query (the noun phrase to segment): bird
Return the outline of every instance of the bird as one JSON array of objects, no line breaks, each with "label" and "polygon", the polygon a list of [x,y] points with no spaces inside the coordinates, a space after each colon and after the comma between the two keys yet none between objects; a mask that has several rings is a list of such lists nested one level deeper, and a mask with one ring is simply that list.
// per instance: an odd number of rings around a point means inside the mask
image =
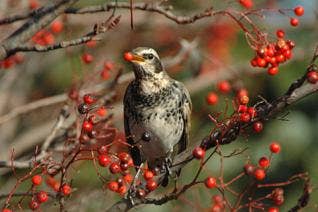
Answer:
[{"label": "bird", "polygon": [[[167,173],[160,184],[165,187],[168,183],[168,176],[172,174],[169,169],[175,156],[183,151],[187,148],[189,137],[189,132],[191,123],[190,120],[192,105],[190,95],[184,84],[171,78],[165,70],[158,54],[154,49],[147,47],[138,47],[127,53],[126,58],[132,65],[132,70],[135,77],[129,84],[126,89],[123,102],[124,108],[124,124],[125,134],[130,147],[130,153],[136,167],[139,167],[146,162],[149,169]],[[181,169],[175,172],[175,176],[179,176]]]}]

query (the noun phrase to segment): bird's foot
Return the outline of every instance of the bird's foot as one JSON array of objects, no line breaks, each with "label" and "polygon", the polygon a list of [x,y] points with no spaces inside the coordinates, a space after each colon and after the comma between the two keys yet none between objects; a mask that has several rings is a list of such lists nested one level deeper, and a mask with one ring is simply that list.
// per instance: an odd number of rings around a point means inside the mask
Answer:
[{"label": "bird's foot", "polygon": [[165,158],[163,165],[163,168],[162,169],[167,175],[172,176],[171,165],[172,167],[172,162],[171,158]]},{"label": "bird's foot", "polygon": [[133,207],[135,204],[134,199],[136,196],[136,187],[135,185],[131,185],[127,193],[126,198]]}]

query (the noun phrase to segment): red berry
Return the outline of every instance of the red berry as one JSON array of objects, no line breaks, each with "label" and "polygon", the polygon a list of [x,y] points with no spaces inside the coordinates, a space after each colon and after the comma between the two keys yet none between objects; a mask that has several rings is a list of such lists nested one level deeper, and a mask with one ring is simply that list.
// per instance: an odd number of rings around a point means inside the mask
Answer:
[{"label": "red berry", "polygon": [[62,22],[59,20],[55,20],[57,21],[53,21],[51,25],[51,30],[52,32],[58,34],[56,33],[60,33],[63,29],[63,27],[64,27]]},{"label": "red berry", "polygon": [[85,53],[82,55],[82,59],[84,63],[88,64],[92,62],[93,60],[94,59],[92,55],[87,53]]},{"label": "red berry", "polygon": [[262,122],[258,121],[254,123],[253,126],[254,131],[257,133],[261,132],[263,130],[263,126]]},{"label": "red berry", "polygon": [[110,77],[111,76],[109,70],[105,69],[103,69],[100,74],[101,78],[104,80],[108,80]]},{"label": "red berry", "polygon": [[280,152],[281,151],[281,147],[279,143],[274,142],[270,144],[270,150],[271,152],[276,154]]},{"label": "red berry", "polygon": [[42,182],[42,177],[39,175],[34,175],[32,178],[32,182],[34,186],[37,186],[41,184]]},{"label": "red berry", "polygon": [[307,81],[310,83],[314,84],[318,82],[318,73],[315,71],[309,71],[307,74]]},{"label": "red berry", "polygon": [[71,187],[68,185],[66,184],[62,186],[62,193],[66,196],[70,195],[71,193]]},{"label": "red berry", "polygon": [[87,132],[91,132],[93,128],[93,124],[89,121],[85,120],[82,125],[83,130],[85,130]]},{"label": "red berry", "polygon": [[300,21],[296,18],[290,18],[290,24],[295,27],[298,26],[299,22]]},{"label": "red berry", "polygon": [[50,45],[54,44],[55,40],[54,35],[52,33],[48,32],[46,32],[43,37],[44,38],[42,38],[45,45]]},{"label": "red berry", "polygon": [[217,186],[216,181],[216,179],[212,177],[207,177],[205,181],[205,186],[208,188],[213,188]]},{"label": "red berry", "polygon": [[29,0],[29,8],[33,10],[38,8],[39,7],[39,3],[38,0]]},{"label": "red berry", "polygon": [[260,181],[264,179],[266,175],[264,170],[260,168],[259,168],[255,170],[254,172],[254,176],[257,180],[261,180]]},{"label": "red berry", "polygon": [[267,63],[265,59],[258,57],[257,60],[257,65],[260,67],[266,67]]},{"label": "red berry", "polygon": [[277,63],[281,63],[285,61],[285,56],[282,54],[280,54],[275,57]]},{"label": "red berry", "polygon": [[99,109],[95,112],[100,116],[102,117],[106,116],[107,112],[106,108],[102,106],[103,107],[97,108]]},{"label": "red berry", "polygon": [[125,54],[124,52],[124,58],[126,61],[130,61],[133,60],[133,56],[130,52],[126,52]]},{"label": "red berry", "polygon": [[223,81],[219,82],[217,86],[219,91],[223,93],[227,93],[231,90],[231,86],[229,82],[227,81]]},{"label": "red berry", "polygon": [[133,180],[133,176],[131,174],[127,174],[123,176],[124,181],[128,183],[129,185]]},{"label": "red berry", "polygon": [[267,168],[270,164],[270,162],[268,158],[266,157],[261,157],[259,160],[259,166],[262,168]]},{"label": "red berry", "polygon": [[143,176],[145,180],[149,180],[153,178],[154,176],[153,172],[149,170],[146,170],[143,175]]},{"label": "red berry", "polygon": [[250,115],[252,119],[253,118],[256,117],[257,113],[255,108],[253,107],[248,107],[247,111]]},{"label": "red berry", "polygon": [[86,42],[86,46],[90,48],[94,48],[96,45],[96,40],[91,40]]},{"label": "red berry", "polygon": [[286,50],[283,54],[286,59],[288,59],[292,58],[292,54],[291,50],[287,49],[289,50]]},{"label": "red berry", "polygon": [[37,193],[37,199],[39,203],[43,203],[47,201],[48,199],[48,195],[45,191],[41,191]]},{"label": "red berry", "polygon": [[215,204],[220,205],[224,204],[223,203],[223,197],[220,195],[213,195],[212,200]]},{"label": "red berry", "polygon": [[146,194],[146,192],[142,189],[138,189],[137,194],[139,198],[143,198]]},{"label": "red berry", "polygon": [[31,210],[35,210],[39,208],[40,207],[40,203],[34,200],[31,200],[30,204],[29,202],[29,207]]},{"label": "red berry", "polygon": [[124,195],[127,191],[127,187],[124,185],[123,185],[119,187],[117,192],[121,195]]},{"label": "red berry", "polygon": [[117,192],[119,188],[119,186],[117,182],[116,181],[112,181],[110,182],[109,182],[107,186],[109,190],[114,191],[112,192]]},{"label": "red berry", "polygon": [[250,63],[253,67],[256,67],[257,65],[257,59],[255,58],[251,60]]},{"label": "red berry", "polygon": [[238,90],[240,91],[237,92],[237,97],[240,98],[243,96],[248,96],[248,91],[246,89],[242,88]]},{"label": "red berry", "polygon": [[7,208],[3,208],[2,211],[3,212],[12,212],[12,210]]},{"label": "red berry", "polygon": [[98,153],[101,155],[106,155],[108,153],[108,149],[106,145],[103,145],[98,148]]},{"label": "red berry", "polygon": [[253,0],[239,0],[239,3],[244,7],[247,9],[249,9],[253,7]]},{"label": "red berry", "polygon": [[108,70],[112,70],[114,68],[114,64],[112,62],[108,61],[104,63],[104,69]]},{"label": "red berry", "polygon": [[204,158],[205,154],[205,150],[200,147],[196,147],[193,151],[193,155],[196,159],[200,159]]},{"label": "red berry", "polygon": [[107,167],[111,162],[111,158],[107,155],[102,155],[104,154],[98,156],[98,161],[100,166]]},{"label": "red berry", "polygon": [[83,101],[87,104],[91,104],[95,102],[96,100],[96,98],[90,94],[85,94],[83,97]]},{"label": "red berry", "polygon": [[241,122],[245,122],[245,123],[250,121],[251,119],[251,118],[250,114],[246,113],[242,113],[241,115],[240,113],[240,120]]},{"label": "red berry", "polygon": [[121,162],[126,163],[128,163],[131,158],[129,154],[126,152],[121,152],[118,154],[118,158],[119,158]]},{"label": "red berry", "polygon": [[270,207],[268,210],[268,212],[279,212],[279,208],[275,207]]},{"label": "red berry", "polygon": [[217,104],[218,100],[218,95],[216,93],[212,92],[208,93],[208,94],[206,98],[207,104],[212,105],[213,105]]},{"label": "red berry", "polygon": [[247,110],[247,106],[245,105],[239,105],[238,110],[239,113],[245,113]]},{"label": "red berry", "polygon": [[157,183],[155,181],[151,179],[152,180],[148,180],[146,186],[149,191],[152,191],[156,189],[157,187]]},{"label": "red berry", "polygon": [[223,212],[224,210],[223,205],[215,204],[213,204],[210,210],[210,212]]},{"label": "red berry", "polygon": [[304,13],[304,8],[302,6],[298,6],[294,8],[294,11],[295,15],[300,16],[302,16]]},{"label": "red berry", "polygon": [[109,168],[110,172],[113,174],[119,173],[121,171],[120,164],[116,162],[115,162],[111,164]]},{"label": "red berry", "polygon": [[277,66],[272,67],[268,68],[267,73],[272,76],[276,75],[277,74],[279,70]]},{"label": "red berry", "polygon": [[276,31],[276,34],[278,38],[283,38],[285,36],[285,32],[281,29],[280,29]]},{"label": "red berry", "polygon": [[249,100],[249,97],[246,95],[244,95],[239,98],[239,102],[244,105],[248,104]]},{"label": "red berry", "polygon": [[287,40],[286,43],[290,49],[293,49],[295,47],[295,43],[293,41],[289,40]]}]

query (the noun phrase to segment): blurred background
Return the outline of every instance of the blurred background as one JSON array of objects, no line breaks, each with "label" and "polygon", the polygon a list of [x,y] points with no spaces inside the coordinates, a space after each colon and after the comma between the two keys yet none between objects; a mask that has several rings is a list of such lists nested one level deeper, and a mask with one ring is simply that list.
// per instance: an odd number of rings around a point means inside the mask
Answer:
[{"label": "blurred background", "polygon": [[[130,12],[126,9],[117,9],[115,15],[121,15],[119,26],[101,36],[101,40],[93,47],[86,45],[42,53],[26,53],[22,64],[0,69],[0,160],[8,160],[13,147],[17,158],[27,157],[33,151],[35,146],[41,144],[51,130],[62,106],[67,100],[67,94],[73,87],[90,88],[98,84],[110,83],[115,76],[118,69],[122,68],[124,74],[129,72],[130,66],[123,59],[123,53],[139,46],[148,46],[157,50],[165,63],[170,76],[185,83],[190,90],[193,106],[191,141],[195,142],[208,134],[214,126],[207,114],[215,115],[228,107],[228,115],[233,112],[232,102],[235,92],[225,95],[217,92],[216,83],[222,80],[228,80],[233,87],[244,87],[249,90],[251,105],[260,100],[259,95],[270,101],[283,94],[293,80],[302,76],[312,57],[318,39],[318,2],[314,0],[257,0],[252,8],[293,8],[297,5],[304,5],[305,11],[298,27],[290,27],[289,18],[276,12],[263,12],[264,18],[252,16],[253,20],[263,31],[268,33],[269,39],[275,41],[275,33],[278,28],[285,29],[287,39],[293,40],[296,44],[292,59],[280,67],[280,72],[275,76],[269,76],[261,69],[251,67],[249,61],[256,55],[247,43],[243,31],[231,20],[223,15],[203,19],[189,25],[179,25],[159,14],[134,10],[134,30],[131,29]],[[249,160],[256,164],[259,158],[269,154],[268,146],[273,140],[282,144],[282,154],[275,155],[265,182],[275,182],[284,181],[294,174],[308,171],[313,185],[317,188],[318,182],[318,170],[316,162],[318,158],[318,95],[314,94],[293,105],[286,113],[285,120],[275,119],[264,124],[264,131],[257,135],[249,133],[233,143],[221,148],[227,154],[238,148],[249,148],[243,154],[224,160],[225,179],[231,179],[242,171],[245,162]],[[121,197],[104,189],[91,162],[84,162],[73,168],[72,185],[76,190],[67,201],[68,211],[103,211]],[[179,200],[170,202],[162,206],[147,205],[140,207],[137,211],[199,211],[211,207],[211,198],[217,191],[207,189],[203,186],[196,186],[181,196]],[[102,12],[97,14],[64,15],[57,18],[64,24],[62,32],[53,36],[56,42],[81,36],[92,30],[94,24],[106,19],[112,12]],[[192,15],[212,6],[216,11],[228,8],[239,11],[245,10],[235,1],[186,0],[180,1],[169,0],[164,5],[173,5],[173,13],[186,16]],[[2,122],[3,117],[15,108],[45,98],[55,96],[56,103],[36,109]],[[116,88],[117,93],[116,100],[109,112],[114,114],[113,125],[122,132],[123,128],[122,106],[121,104],[123,92],[132,75]],[[0,0],[0,17],[28,10],[29,0]],[[295,183],[285,189],[285,203],[280,207],[284,211],[295,205],[302,192],[302,183]],[[7,193],[16,182],[9,170],[0,169],[0,193]],[[206,175],[218,176],[220,162],[218,157],[213,157],[202,174],[202,180]],[[193,170],[198,169],[198,162],[193,161],[183,169],[180,184],[188,182],[193,178]],[[13,24],[0,26],[0,39],[2,40],[24,22],[17,22]],[[218,104],[211,106],[206,103],[206,95],[213,90],[219,97]],[[309,207],[304,211],[317,211],[318,193],[314,190]],[[99,0],[81,1],[75,7],[99,5],[109,1]],[[105,62],[114,64],[109,77],[100,77]],[[94,59],[90,64],[84,64],[81,58],[85,53],[92,55]],[[51,201],[42,211],[56,211],[58,206]],[[22,191],[30,186],[26,182],[18,189]],[[239,183],[234,189],[239,190],[245,183]],[[48,1],[40,0],[40,5],[44,5]],[[26,170],[19,170],[17,174],[23,174]],[[133,1],[153,3],[157,1]]]}]

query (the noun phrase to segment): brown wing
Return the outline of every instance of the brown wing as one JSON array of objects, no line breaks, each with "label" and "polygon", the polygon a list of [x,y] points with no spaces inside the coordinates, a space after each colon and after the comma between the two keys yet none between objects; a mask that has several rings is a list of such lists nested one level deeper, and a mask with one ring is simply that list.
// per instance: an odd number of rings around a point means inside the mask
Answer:
[{"label": "brown wing", "polygon": [[135,143],[131,135],[131,133],[129,125],[129,114],[131,114],[133,109],[133,105],[131,103],[131,83],[127,88],[124,97],[124,102],[123,100],[124,108],[124,126],[126,139],[128,144],[132,145],[130,148],[129,146],[130,153],[132,158],[134,162],[134,165],[139,166],[142,162],[140,151],[136,146],[132,146],[135,144]]}]

